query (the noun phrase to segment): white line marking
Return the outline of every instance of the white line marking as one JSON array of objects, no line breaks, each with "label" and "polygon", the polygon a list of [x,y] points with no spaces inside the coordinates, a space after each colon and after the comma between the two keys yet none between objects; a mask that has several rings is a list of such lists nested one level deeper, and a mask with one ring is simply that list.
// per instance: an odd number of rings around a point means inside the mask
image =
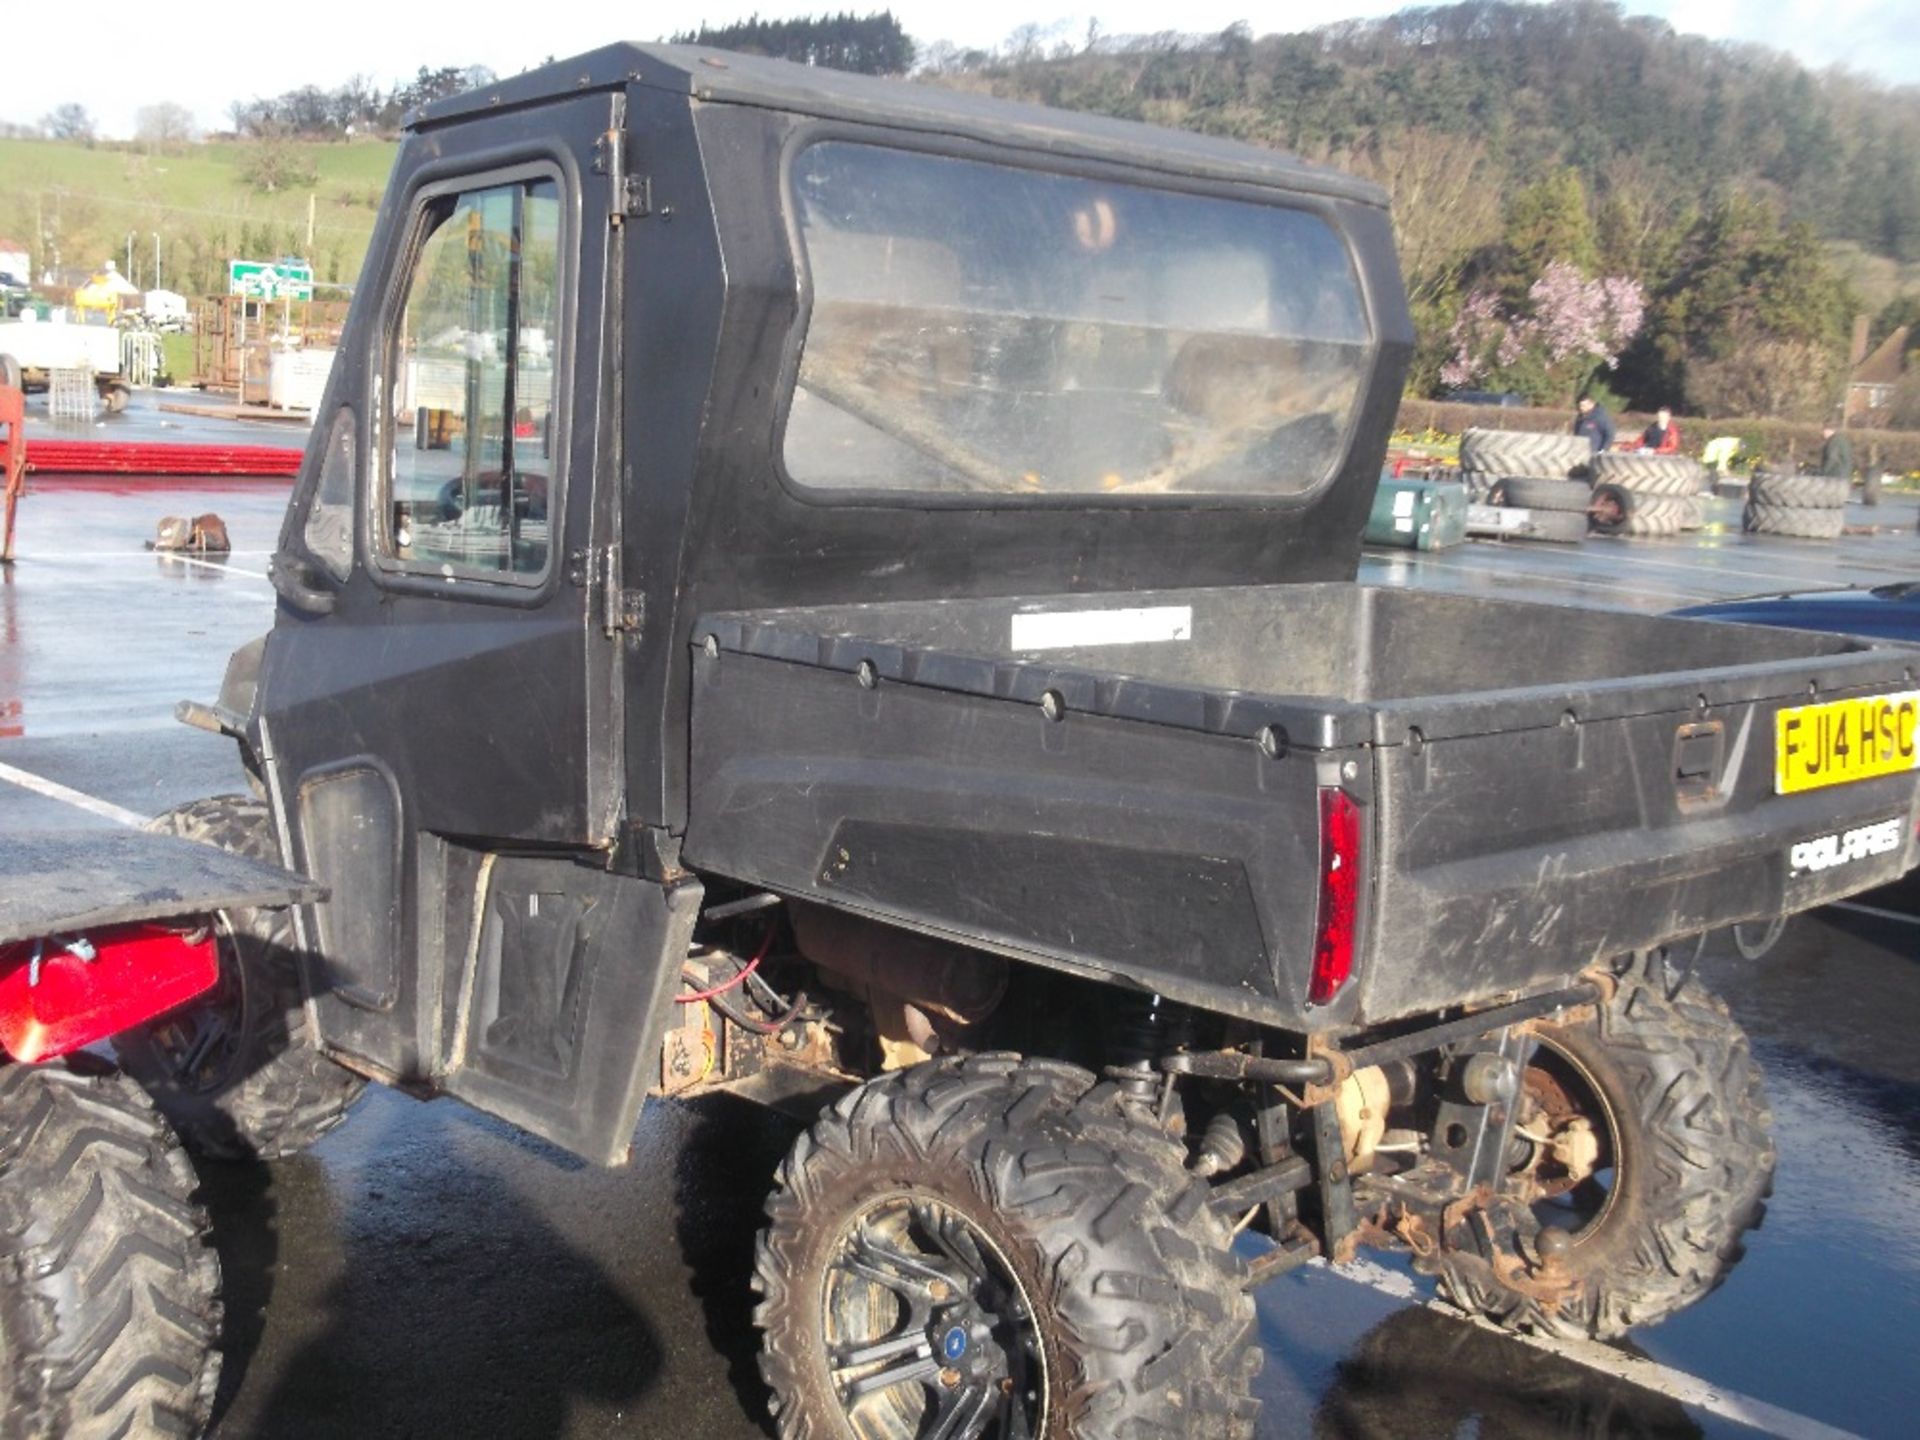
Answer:
[{"label": "white line marking", "polygon": [[[1861,1440],[1851,1432],[1705,1381],[1663,1365],[1592,1341],[1569,1341],[1533,1334],[1508,1332],[1479,1317],[1469,1317],[1470,1323],[1593,1370],[1728,1420],[1790,1440]],[[1459,1316],[1459,1312],[1435,1300],[1433,1307]]]},{"label": "white line marking", "polygon": [[1828,907],[1863,914],[1880,919],[1912,926],[1920,926],[1920,918],[1913,915],[1851,901],[1832,902]]},{"label": "white line marking", "polygon": [[[1506,1330],[1481,1317],[1471,1316],[1440,1300],[1430,1300],[1427,1308],[1456,1320],[1477,1325],[1489,1333],[1551,1353],[1587,1369],[1664,1396],[1719,1417],[1790,1440],[1862,1440],[1856,1434],[1701,1379],[1595,1341],[1570,1341]],[[1363,1259],[1336,1268],[1317,1256],[1307,1264],[1402,1301],[1418,1302],[1416,1287],[1406,1275]]]},{"label": "white line marking", "polygon": [[41,795],[125,826],[139,828],[146,824],[148,817],[14,766],[0,763],[0,779]]},{"label": "white line marking", "polygon": [[[169,552],[102,552],[98,553],[72,553],[36,554],[30,558],[41,564],[75,561],[97,562],[105,560],[128,561],[154,559],[206,566],[220,573],[233,573],[270,581],[270,575],[266,572],[203,557]],[[233,551],[229,554],[241,556],[271,556],[271,551]]]},{"label": "white line marking", "polygon": [[164,560],[208,567],[220,573],[235,573],[249,576],[270,582],[271,578],[268,573],[209,559],[181,554],[166,554],[159,557]]}]

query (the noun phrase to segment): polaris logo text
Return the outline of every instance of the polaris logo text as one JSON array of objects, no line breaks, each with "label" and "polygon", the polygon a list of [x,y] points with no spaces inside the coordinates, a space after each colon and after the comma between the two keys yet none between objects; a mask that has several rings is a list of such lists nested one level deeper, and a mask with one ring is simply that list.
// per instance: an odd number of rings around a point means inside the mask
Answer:
[{"label": "polaris logo text", "polygon": [[1902,842],[1902,822],[1895,818],[1838,834],[1826,835],[1795,844],[1790,851],[1790,864],[1794,874],[1821,872],[1840,865],[1898,850]]}]

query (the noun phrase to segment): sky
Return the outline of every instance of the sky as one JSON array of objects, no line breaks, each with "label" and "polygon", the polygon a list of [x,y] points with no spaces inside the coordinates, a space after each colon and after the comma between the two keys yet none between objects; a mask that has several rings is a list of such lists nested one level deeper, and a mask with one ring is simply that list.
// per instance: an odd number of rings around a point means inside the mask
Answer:
[{"label": "sky", "polygon": [[[226,127],[229,102],[312,84],[328,89],[360,73],[382,89],[426,66],[482,64],[503,75],[619,39],[653,40],[682,29],[743,18],[886,8],[884,0],[658,0],[620,20],[596,0],[469,0],[459,7],[378,0],[332,0],[313,8],[107,2],[75,13],[45,3],[23,6],[6,24],[9,61],[0,94],[0,120],[29,124],[66,101],[85,105],[106,137],[129,137],[138,107],[166,100],[186,104],[203,127]],[[1257,34],[1306,29],[1340,19],[1387,14],[1403,5],[1372,0],[1296,0],[1290,4],[1251,5],[1245,0],[1102,0],[1097,9],[1051,9],[1044,0],[971,0],[965,6],[931,0],[894,0],[891,7],[915,40],[984,48],[999,45],[1022,24],[1037,23],[1063,39],[1080,40],[1096,15],[1103,33],[1216,32],[1244,19]],[[1641,0],[1628,10],[1664,16],[1683,32],[1768,44],[1817,68],[1840,63],[1888,82],[1920,85],[1920,31],[1912,0]]]}]

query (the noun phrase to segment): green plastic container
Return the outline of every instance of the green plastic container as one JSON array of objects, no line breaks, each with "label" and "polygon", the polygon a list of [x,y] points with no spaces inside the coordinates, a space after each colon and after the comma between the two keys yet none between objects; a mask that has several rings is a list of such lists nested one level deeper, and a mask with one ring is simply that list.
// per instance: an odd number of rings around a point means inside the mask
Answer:
[{"label": "green plastic container", "polygon": [[1422,550],[1437,550],[1464,543],[1467,531],[1468,501],[1465,487],[1458,482],[1382,477],[1377,490],[1363,538],[1369,543]]}]

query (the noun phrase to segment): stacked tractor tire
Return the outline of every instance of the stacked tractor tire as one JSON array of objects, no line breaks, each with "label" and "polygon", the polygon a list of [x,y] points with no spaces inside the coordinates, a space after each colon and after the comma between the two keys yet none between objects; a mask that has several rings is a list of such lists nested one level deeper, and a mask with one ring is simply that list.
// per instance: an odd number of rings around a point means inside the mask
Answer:
[{"label": "stacked tractor tire", "polygon": [[1748,532],[1806,539],[1835,539],[1842,533],[1850,483],[1846,477],[1760,473],[1753,475],[1744,514],[1744,527]]},{"label": "stacked tractor tire", "polygon": [[1690,457],[1631,452],[1593,453],[1587,440],[1581,436],[1468,429],[1461,436],[1461,465],[1470,493],[1496,506],[1529,511],[1531,523],[1513,533],[1526,538],[1577,543],[1589,532],[1631,536],[1670,535],[1701,528],[1705,519],[1703,496],[1708,483],[1704,469]]}]

